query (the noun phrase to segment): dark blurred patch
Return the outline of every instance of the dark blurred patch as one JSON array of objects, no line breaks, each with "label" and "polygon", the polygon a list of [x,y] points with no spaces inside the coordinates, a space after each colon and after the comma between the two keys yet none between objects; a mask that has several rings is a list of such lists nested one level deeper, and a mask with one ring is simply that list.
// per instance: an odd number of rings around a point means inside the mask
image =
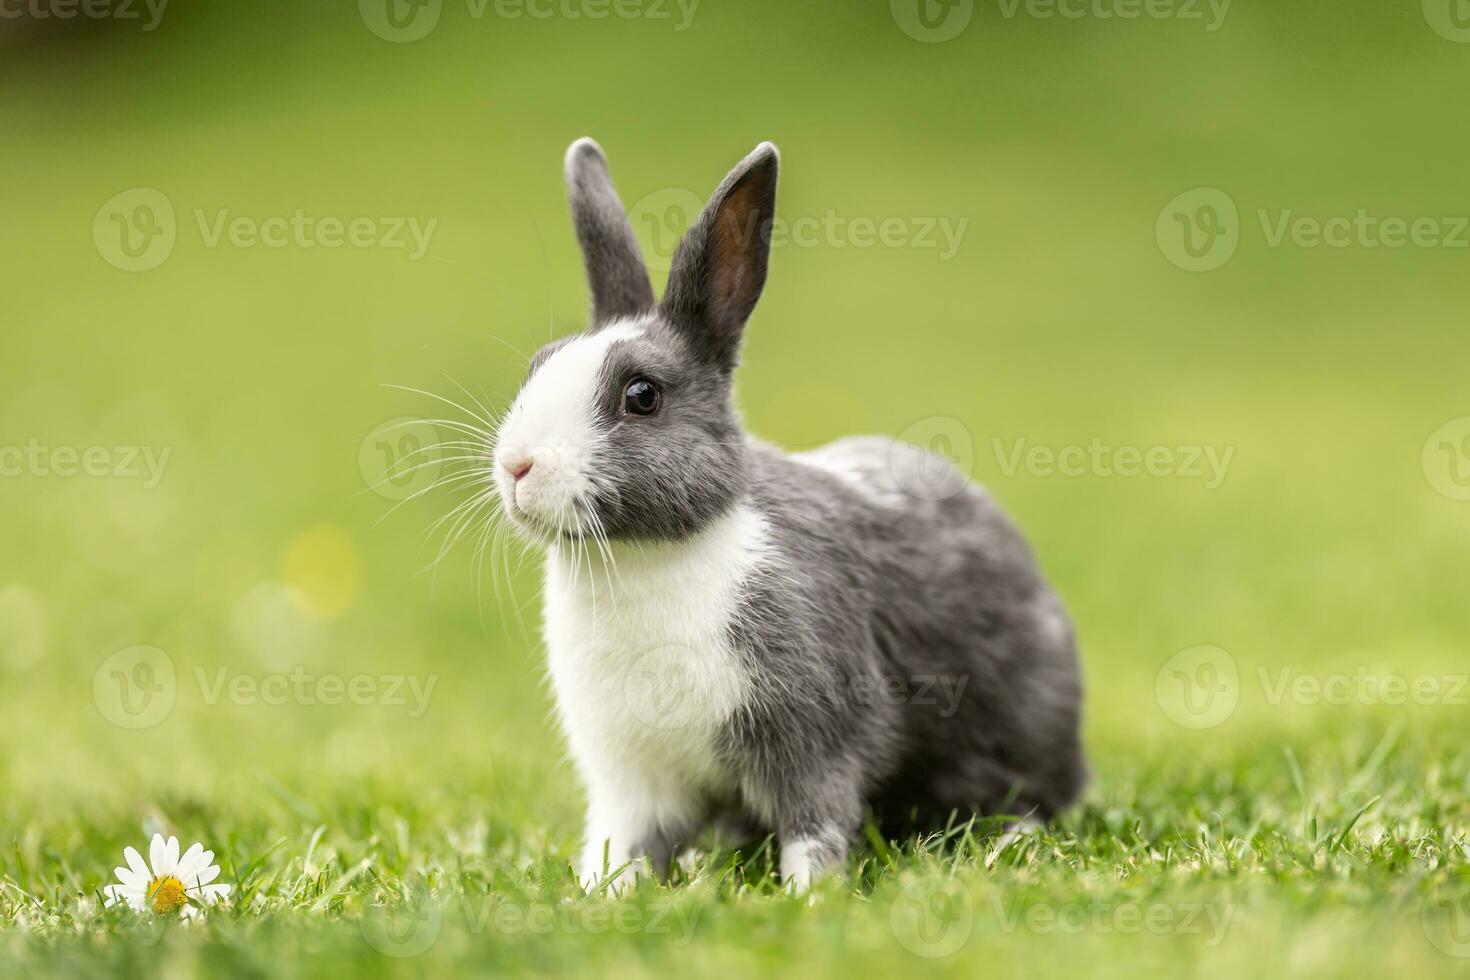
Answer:
[{"label": "dark blurred patch", "polygon": [[135,40],[152,17],[147,8],[136,0],[84,4],[79,0],[0,0],[0,45],[8,49],[41,47],[59,52],[68,48]]},{"label": "dark blurred patch", "polygon": [[194,24],[224,9],[222,4],[184,0],[0,0],[0,48],[11,54],[28,51],[48,56],[88,51],[101,46],[129,45],[174,32],[168,29],[186,20]]}]

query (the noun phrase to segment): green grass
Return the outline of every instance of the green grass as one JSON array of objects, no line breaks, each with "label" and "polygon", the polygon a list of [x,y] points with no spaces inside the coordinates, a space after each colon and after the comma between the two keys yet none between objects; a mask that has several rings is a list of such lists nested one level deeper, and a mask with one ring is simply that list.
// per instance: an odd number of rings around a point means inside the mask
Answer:
[{"label": "green grass", "polygon": [[1465,967],[1433,943],[1451,945],[1443,899],[1470,895],[1470,854],[1465,827],[1467,754],[1391,725],[1380,741],[1341,731],[1333,748],[1259,742],[1258,752],[1176,751],[1107,768],[1107,777],[1087,805],[1054,827],[1002,845],[982,826],[958,827],[945,838],[894,843],[873,839],[842,876],[802,898],[783,893],[772,874],[770,849],[698,855],[667,888],[644,882],[618,896],[584,893],[567,871],[571,839],[547,834],[528,819],[498,820],[502,801],[478,782],[405,795],[394,780],[333,788],[310,802],[279,788],[242,800],[165,800],[166,828],[194,828],[221,852],[224,877],[239,882],[238,902],[193,926],[165,925],[129,912],[98,908],[98,876],[137,835],[126,812],[39,817],[7,810],[5,817],[25,828],[3,865],[4,958],[22,971],[105,976],[123,974],[358,975],[664,975],[673,970],[721,974],[920,970],[965,977],[982,970],[1077,969],[1106,974],[1368,976],[1452,976]]},{"label": "green grass", "polygon": [[[1180,22],[1010,19],[980,3],[974,28],[948,44],[922,45],[897,30],[883,3],[704,2],[688,32],[639,21],[475,21],[453,2],[431,38],[392,46],[366,31],[352,4],[177,4],[147,36],[114,24],[0,40],[0,167],[15,178],[0,208],[0,446],[167,448],[164,479],[0,476],[0,975],[785,975],[1448,976],[1466,973],[1470,923],[1470,756],[1465,748],[1470,510],[1421,459],[1431,432],[1469,414],[1464,251],[1270,247],[1256,214],[1470,216],[1463,165],[1470,143],[1458,106],[1470,52],[1430,31],[1417,3],[1238,4],[1214,34]],[[1086,739],[1096,779],[1080,808],[998,854],[991,825],[961,828],[945,841],[871,839],[810,900],[781,893],[769,850],[699,856],[673,886],[586,896],[568,875],[583,804],[550,717],[537,629],[537,561],[483,588],[464,546],[427,575],[438,541],[424,532],[456,499],[439,493],[400,509],[367,488],[383,423],[449,411],[394,384],[460,397],[456,381],[502,405],[525,370],[518,354],[582,323],[585,295],[560,184],[561,151],[585,133],[600,139],[629,202],[682,186],[701,194],[761,138],[782,145],[784,215],[969,219],[960,250],[788,246],[778,250],[737,391],[750,429],[788,447],[954,419],[974,452],[970,469],[1020,521],[1078,624],[1088,688]],[[98,906],[123,851],[158,830],[214,848],[240,900],[186,929]],[[194,229],[194,211],[240,215],[411,216],[439,221],[421,262],[393,250],[210,247]],[[1033,446],[1209,447],[1234,451],[1226,479],[1047,475],[1005,464],[1016,439]],[[1218,271],[1187,274],[1169,263],[1154,235],[1163,204],[1195,186],[1225,189],[1242,214],[1240,251]],[[105,262],[91,234],[101,204],[130,187],[158,188],[180,213],[180,242],[157,270],[128,274]],[[174,672],[165,710],[143,727],[119,708],[115,654],[145,644]],[[365,704],[261,693],[298,675],[374,685]],[[1216,713],[1190,714],[1177,672],[1227,691]],[[382,950],[416,921],[433,941],[411,958]],[[1395,679],[1428,695],[1384,704],[1382,682]],[[423,702],[392,703],[387,684],[417,682]]]}]

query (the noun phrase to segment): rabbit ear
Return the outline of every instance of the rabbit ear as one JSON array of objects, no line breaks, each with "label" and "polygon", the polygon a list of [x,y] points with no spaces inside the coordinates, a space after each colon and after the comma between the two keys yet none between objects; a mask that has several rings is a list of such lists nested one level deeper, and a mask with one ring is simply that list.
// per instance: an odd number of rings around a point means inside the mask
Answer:
[{"label": "rabbit ear", "polygon": [[565,173],[574,224],[583,255],[593,301],[593,328],[616,319],[647,313],[655,307],[655,299],[638,244],[624,208],[612,184],[605,156],[597,143],[587,137],[572,144],[566,155]]},{"label": "rabbit ear", "polygon": [[779,170],[779,153],[774,144],[762,143],[727,176],[684,239],[675,256],[662,308],[672,321],[689,335],[699,350],[724,369],[733,368],[737,360],[741,334],[760,297],[766,280]]}]

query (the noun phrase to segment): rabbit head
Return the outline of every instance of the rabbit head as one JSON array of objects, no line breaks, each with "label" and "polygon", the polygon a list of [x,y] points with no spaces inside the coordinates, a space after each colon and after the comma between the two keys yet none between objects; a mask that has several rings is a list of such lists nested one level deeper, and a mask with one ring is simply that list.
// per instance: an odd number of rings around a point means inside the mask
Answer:
[{"label": "rabbit head", "polygon": [[733,170],[716,191],[676,251],[663,301],[656,301],[636,238],[612,183],[604,155],[595,142],[585,138],[571,145],[566,158],[566,175],[573,218],[593,296],[590,325],[583,333],[548,344],[532,359],[529,374],[497,434],[493,451],[495,479],[505,510],[521,531],[542,541],[593,534],[611,539],[677,539],[690,536],[727,511],[745,490],[745,441],[731,398],[731,374],[737,362],[742,332],[759,298],[766,278],[778,174],[778,152],[771,143],[762,144]]}]

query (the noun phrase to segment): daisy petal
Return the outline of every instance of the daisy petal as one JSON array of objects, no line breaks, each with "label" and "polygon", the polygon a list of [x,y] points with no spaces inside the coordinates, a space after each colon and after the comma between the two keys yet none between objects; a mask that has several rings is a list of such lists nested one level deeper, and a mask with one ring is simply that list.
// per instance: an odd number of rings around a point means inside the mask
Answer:
[{"label": "daisy petal", "polygon": [[213,884],[204,886],[200,889],[204,902],[212,904],[227,899],[231,891],[231,886],[227,884]]},{"label": "daisy petal", "polygon": [[167,846],[161,834],[154,834],[149,846],[149,860],[152,878],[170,873],[173,869],[164,867],[167,862]]},{"label": "daisy petal", "polygon": [[203,844],[195,842],[180,858],[176,871],[177,876],[187,885],[191,876],[203,865],[199,863],[203,853]]},{"label": "daisy petal", "polygon": [[193,885],[200,886],[207,885],[218,877],[220,873],[220,868],[216,865],[205,868],[196,875]]},{"label": "daisy petal", "polygon": [[177,837],[171,836],[168,840],[166,845],[169,868],[165,873],[172,874],[176,873],[179,861],[180,847]]},{"label": "daisy petal", "polygon": [[145,886],[149,882],[145,877],[140,879],[131,869],[117,866],[114,870],[115,875],[122,886],[130,888],[139,888]]},{"label": "daisy petal", "polygon": [[130,846],[125,849],[124,856],[135,876],[142,879],[146,883],[151,877],[148,867],[139,853],[135,848]]},{"label": "daisy petal", "polygon": [[108,885],[102,891],[108,898],[105,907],[110,907],[121,902],[135,909],[141,910],[146,907],[145,897],[143,889],[126,888],[118,885]]}]

